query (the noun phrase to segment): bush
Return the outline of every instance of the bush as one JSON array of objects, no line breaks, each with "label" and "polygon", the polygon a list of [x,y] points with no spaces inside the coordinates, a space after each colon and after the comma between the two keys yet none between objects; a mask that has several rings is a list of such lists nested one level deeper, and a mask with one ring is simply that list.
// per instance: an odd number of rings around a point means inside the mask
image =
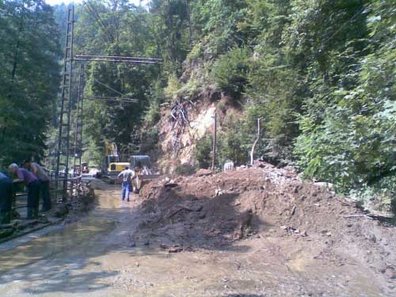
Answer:
[{"label": "bush", "polygon": [[389,176],[385,177],[374,184],[368,185],[358,189],[350,191],[350,196],[354,199],[361,203],[365,208],[378,210],[381,211],[392,212],[396,215],[396,176]]},{"label": "bush", "polygon": [[171,75],[168,79],[168,83],[164,91],[166,97],[170,98],[171,99],[176,95],[181,87],[181,85],[178,79],[175,75]]},{"label": "bush", "polygon": [[[234,128],[225,133],[224,137],[220,137],[224,140],[219,148],[219,155],[222,157],[218,159],[222,165],[226,160],[231,160],[237,165],[246,164],[248,160],[249,156],[250,148],[252,144],[251,141],[247,135],[243,133],[240,129]],[[237,125],[233,127],[239,127],[242,125]]]},{"label": "bush", "polygon": [[199,168],[209,168],[211,164],[212,143],[212,139],[210,135],[206,135],[198,141],[196,147],[195,156],[198,162]]},{"label": "bush", "polygon": [[148,110],[146,111],[145,118],[145,122],[148,124],[146,125],[152,126],[156,124],[160,119],[160,108],[159,104],[155,102],[155,103],[150,104]]},{"label": "bush", "polygon": [[245,89],[246,84],[248,80],[247,78],[249,69],[249,51],[244,48],[235,48],[226,54],[221,56],[216,62],[213,67],[212,74],[214,80],[220,89],[237,99],[241,96]]}]

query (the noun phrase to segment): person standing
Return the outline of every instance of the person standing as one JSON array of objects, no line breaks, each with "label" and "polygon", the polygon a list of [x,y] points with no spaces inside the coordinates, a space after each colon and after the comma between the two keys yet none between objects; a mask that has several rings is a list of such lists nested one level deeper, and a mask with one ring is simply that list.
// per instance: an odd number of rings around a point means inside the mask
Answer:
[{"label": "person standing", "polygon": [[123,200],[127,199],[128,203],[130,201],[129,198],[129,197],[131,190],[132,184],[132,180],[135,176],[135,174],[127,165],[124,170],[119,173],[118,178],[122,178],[122,200]]},{"label": "person standing", "polygon": [[30,160],[26,160],[24,163],[24,168],[28,169],[29,170],[39,179],[40,183],[40,193],[43,201],[42,204],[42,211],[45,212],[51,209],[51,201],[50,197],[49,184],[50,180],[47,174],[43,168],[43,167],[38,164],[39,163],[28,161]]},{"label": "person standing", "polygon": [[134,169],[135,178],[134,179],[132,182],[132,189],[134,193],[139,194],[141,186],[141,179],[142,171],[142,167],[140,162],[137,162],[137,163]]},{"label": "person standing", "polygon": [[23,182],[27,188],[28,192],[27,203],[28,212],[27,210],[27,218],[30,219],[38,218],[39,199],[40,187],[40,183],[38,179],[35,175],[24,168],[19,168],[17,164],[13,163],[9,167],[9,171],[17,177],[13,182]]},{"label": "person standing", "polygon": [[13,193],[12,180],[5,174],[1,172],[0,173],[0,224],[6,224],[10,223],[11,218],[12,204]]}]

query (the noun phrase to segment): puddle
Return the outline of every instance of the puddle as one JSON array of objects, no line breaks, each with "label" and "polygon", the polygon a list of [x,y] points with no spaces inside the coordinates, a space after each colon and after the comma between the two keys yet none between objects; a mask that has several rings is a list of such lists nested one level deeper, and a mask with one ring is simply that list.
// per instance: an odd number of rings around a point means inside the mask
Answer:
[{"label": "puddle", "polygon": [[28,265],[37,261],[49,258],[71,258],[78,255],[90,256],[98,253],[102,251],[104,247],[98,244],[99,237],[103,237],[107,233],[111,232],[116,227],[116,222],[110,220],[106,220],[96,217],[90,217],[77,223],[66,226],[59,231],[55,231],[44,236],[34,239],[11,250],[1,252],[0,257],[0,273],[22,266]]}]

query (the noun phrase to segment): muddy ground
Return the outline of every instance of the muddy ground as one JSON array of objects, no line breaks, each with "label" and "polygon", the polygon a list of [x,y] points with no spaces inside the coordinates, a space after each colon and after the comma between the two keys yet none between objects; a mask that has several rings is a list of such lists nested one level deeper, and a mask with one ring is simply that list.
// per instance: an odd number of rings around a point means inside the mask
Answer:
[{"label": "muddy ground", "polygon": [[119,187],[104,184],[99,181],[95,183],[98,205],[87,217],[58,229],[35,235],[28,241],[0,245],[0,296],[7,296],[188,296],[251,296],[396,296],[396,231],[395,227],[371,218],[346,199],[337,196],[325,187],[301,181],[291,169],[278,169],[263,163],[263,168],[247,169],[216,174],[203,171],[191,177],[180,177],[172,181],[159,179],[145,185],[139,196],[134,195],[131,203],[119,201]]}]

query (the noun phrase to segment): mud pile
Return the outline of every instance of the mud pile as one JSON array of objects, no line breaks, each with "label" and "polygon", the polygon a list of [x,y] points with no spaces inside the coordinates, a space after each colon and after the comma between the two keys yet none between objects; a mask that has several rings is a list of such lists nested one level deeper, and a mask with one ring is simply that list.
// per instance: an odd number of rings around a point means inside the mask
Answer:
[{"label": "mud pile", "polygon": [[336,195],[323,185],[302,181],[292,169],[280,169],[268,164],[262,164],[260,168],[252,168],[215,174],[208,172],[202,172],[190,177],[178,177],[173,183],[167,184],[162,180],[155,180],[145,186],[140,196],[143,200],[140,206],[144,218],[133,237],[137,241],[142,240],[148,244],[167,248],[171,251],[192,250],[203,248],[226,248],[231,246],[233,242],[253,238],[273,238],[292,237],[297,242],[318,247],[316,257],[322,257],[341,266],[345,264],[346,258],[353,256],[391,279],[396,278],[396,252],[396,231],[394,227],[373,219],[359,209],[354,203]]}]

